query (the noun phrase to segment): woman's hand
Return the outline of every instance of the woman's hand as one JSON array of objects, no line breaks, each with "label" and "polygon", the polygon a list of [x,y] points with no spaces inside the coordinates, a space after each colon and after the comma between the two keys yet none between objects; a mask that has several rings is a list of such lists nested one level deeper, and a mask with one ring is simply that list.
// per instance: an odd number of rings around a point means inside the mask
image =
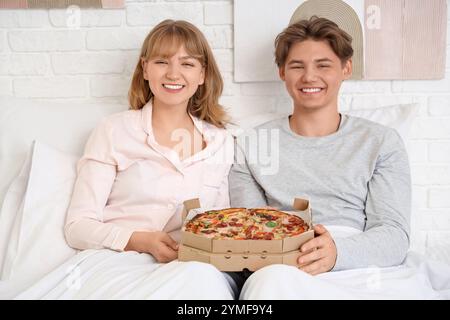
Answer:
[{"label": "woman's hand", "polygon": [[158,231],[154,232],[134,232],[130,238],[128,243],[124,250],[125,251],[136,251],[142,253],[148,253],[152,255],[158,262],[165,263],[175,260],[178,256],[178,246],[177,242],[172,239],[166,232]]},{"label": "woman's hand", "polygon": [[305,252],[306,254],[299,257],[298,262],[300,269],[312,275],[316,275],[325,272],[329,271],[334,267],[337,256],[337,250],[333,239],[328,231],[324,226],[319,224],[313,227],[316,235],[318,235],[315,238],[310,240],[301,246],[301,252]]}]

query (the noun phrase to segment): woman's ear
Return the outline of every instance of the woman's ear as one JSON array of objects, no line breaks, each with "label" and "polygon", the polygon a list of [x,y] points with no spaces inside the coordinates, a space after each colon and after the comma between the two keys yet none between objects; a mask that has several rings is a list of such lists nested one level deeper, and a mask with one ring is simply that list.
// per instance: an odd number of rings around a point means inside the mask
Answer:
[{"label": "woman's ear", "polygon": [[349,79],[352,75],[352,59],[350,59],[346,61],[343,68],[343,72],[344,78],[345,80]]},{"label": "woman's ear", "polygon": [[203,67],[202,68],[200,76],[200,80],[198,85],[203,85],[205,81],[205,77],[206,69],[207,68]]},{"label": "woman's ear", "polygon": [[145,80],[149,80],[148,79],[146,72],[146,68],[147,62],[144,60],[145,59],[141,57],[140,61],[142,69],[143,69],[143,76]]}]

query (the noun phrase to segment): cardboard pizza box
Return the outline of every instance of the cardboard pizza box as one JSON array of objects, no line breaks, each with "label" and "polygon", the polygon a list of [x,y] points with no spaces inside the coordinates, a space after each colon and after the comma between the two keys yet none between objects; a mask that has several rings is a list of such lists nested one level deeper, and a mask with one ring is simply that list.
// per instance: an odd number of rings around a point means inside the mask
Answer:
[{"label": "cardboard pizza box", "polygon": [[211,264],[220,270],[229,272],[236,271],[240,271],[247,269],[251,271],[255,271],[263,267],[273,264],[283,264],[297,266],[297,259],[303,254],[297,250],[284,253],[254,253],[248,254],[230,253],[226,254],[220,253],[213,253],[198,249],[183,245],[180,245],[178,252],[178,257],[179,261],[197,261]]},{"label": "cardboard pizza box", "polygon": [[[314,237],[310,203],[307,199],[295,198],[293,205],[293,211],[283,211],[285,212],[296,215],[302,218],[309,227],[309,230],[299,235],[279,240],[233,240],[229,239],[217,240],[206,237],[182,230],[181,237],[181,243],[178,254],[179,261],[198,261],[212,264],[222,271],[240,271],[244,269],[248,269],[254,271],[267,265],[282,263],[280,264],[297,265],[297,260],[300,255],[299,249],[301,245]],[[193,199],[185,201],[183,215],[183,226],[196,215],[212,209],[202,208],[198,199]]]}]

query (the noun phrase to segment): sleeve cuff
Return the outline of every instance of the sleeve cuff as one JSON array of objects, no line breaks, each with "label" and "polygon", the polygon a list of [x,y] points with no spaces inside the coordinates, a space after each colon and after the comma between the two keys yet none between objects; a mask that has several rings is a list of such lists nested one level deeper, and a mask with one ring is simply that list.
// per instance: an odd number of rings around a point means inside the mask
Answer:
[{"label": "sleeve cuff", "polygon": [[117,236],[112,245],[112,249],[118,251],[122,252],[125,250],[124,249],[128,243],[130,238],[134,231],[132,230],[127,229],[123,229],[118,232]]},{"label": "sleeve cuff", "polygon": [[349,240],[350,239],[344,238],[336,238],[334,240],[337,252],[337,256],[335,265],[332,269],[332,271],[338,271],[348,269],[352,268],[349,254],[351,251]]}]

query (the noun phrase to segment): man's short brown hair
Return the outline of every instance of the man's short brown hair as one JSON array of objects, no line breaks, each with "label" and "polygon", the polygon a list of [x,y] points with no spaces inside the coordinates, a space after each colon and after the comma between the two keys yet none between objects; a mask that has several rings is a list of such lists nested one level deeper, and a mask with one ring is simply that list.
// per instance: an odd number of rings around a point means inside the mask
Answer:
[{"label": "man's short brown hair", "polygon": [[276,37],[275,44],[275,60],[278,67],[284,66],[290,49],[293,44],[304,41],[309,39],[317,41],[327,41],[333,51],[340,59],[343,64],[351,58],[353,54],[353,49],[351,44],[352,40],[351,36],[343,30],[339,28],[337,24],[330,20],[324,18],[320,18],[316,16],[312,16],[309,20],[301,20],[289,26],[285,29]]}]

